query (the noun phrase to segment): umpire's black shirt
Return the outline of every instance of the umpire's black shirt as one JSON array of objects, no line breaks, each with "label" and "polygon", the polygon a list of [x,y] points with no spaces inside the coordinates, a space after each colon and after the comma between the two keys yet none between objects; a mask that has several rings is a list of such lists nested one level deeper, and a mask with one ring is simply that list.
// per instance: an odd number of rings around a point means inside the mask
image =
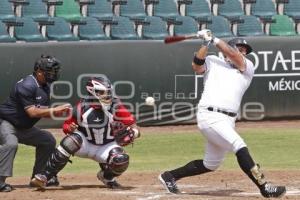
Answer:
[{"label": "umpire's black shirt", "polygon": [[50,90],[48,85],[42,86],[39,85],[36,79],[33,75],[29,75],[22,79],[15,84],[11,91],[9,96],[4,103],[0,104],[0,118],[8,121],[16,127],[16,128],[23,129],[31,128],[34,124],[40,120],[40,118],[32,118],[26,113],[25,109],[31,106],[34,106],[42,108],[45,107],[49,107],[50,103]]}]

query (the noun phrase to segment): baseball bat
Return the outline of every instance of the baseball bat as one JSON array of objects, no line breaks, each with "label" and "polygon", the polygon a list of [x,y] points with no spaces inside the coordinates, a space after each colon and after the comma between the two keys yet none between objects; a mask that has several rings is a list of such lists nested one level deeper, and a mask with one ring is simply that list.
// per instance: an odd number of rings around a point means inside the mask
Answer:
[{"label": "baseball bat", "polygon": [[190,39],[194,39],[198,38],[197,35],[198,34],[191,34],[189,35],[183,35],[173,36],[169,36],[164,39],[164,43],[167,44],[174,43]]}]

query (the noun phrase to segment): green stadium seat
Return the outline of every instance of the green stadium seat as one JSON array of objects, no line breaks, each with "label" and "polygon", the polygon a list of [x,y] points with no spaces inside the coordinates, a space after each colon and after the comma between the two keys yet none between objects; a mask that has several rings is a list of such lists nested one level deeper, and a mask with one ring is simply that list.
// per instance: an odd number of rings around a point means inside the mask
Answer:
[{"label": "green stadium seat", "polygon": [[207,23],[207,28],[211,30],[213,30],[212,31],[216,37],[232,37],[233,35],[231,31],[231,26],[228,20],[222,16],[212,16],[212,22],[208,24]]},{"label": "green stadium seat", "polygon": [[163,39],[167,36],[169,35],[166,22],[161,19],[160,17],[152,16],[148,16],[145,18],[145,22],[148,22],[148,24],[143,25],[142,30],[142,39],[148,39],[159,40]]},{"label": "green stadium seat", "polygon": [[0,43],[16,42],[16,39],[11,37],[10,36],[7,31],[5,24],[3,24],[0,20]]},{"label": "green stadium seat", "polygon": [[157,16],[162,18],[165,19],[175,19],[178,15],[179,17],[178,9],[177,11],[177,6],[174,0],[158,0],[158,2],[153,4],[153,16]]},{"label": "green stadium seat", "polygon": [[293,18],[293,19],[297,18],[295,19],[300,19],[300,1],[298,0],[289,0],[289,2],[288,3],[284,5],[284,9],[283,12],[284,14],[289,16]]},{"label": "green stadium seat", "polygon": [[244,12],[242,8],[241,3],[239,0],[225,0],[223,4],[219,4],[218,9],[218,15],[221,15],[225,17],[230,20],[239,18],[239,17],[244,15]]},{"label": "green stadium seat", "polygon": [[87,17],[83,20],[87,23],[83,25],[79,25],[78,30],[78,35],[81,40],[105,40],[110,39],[110,38],[106,36],[104,31],[103,28],[103,24],[100,22],[95,18],[89,17]]},{"label": "green stadium seat", "polygon": [[95,4],[89,5],[88,6],[87,11],[87,15],[91,17],[94,17],[100,20],[112,19],[114,15],[113,14],[112,9],[112,5],[109,1],[105,0],[95,0]]},{"label": "green stadium seat", "polygon": [[181,22],[178,24],[174,23],[174,35],[179,35],[192,34],[197,33],[198,29],[199,31],[198,24],[192,17],[186,16],[179,16],[177,17],[176,18],[176,22]]},{"label": "green stadium seat", "polygon": [[27,17],[23,17],[18,20],[23,23],[23,26],[16,26],[15,29],[15,38],[18,40],[20,40],[28,42],[43,42],[47,41],[47,38],[43,37],[39,30],[38,25],[32,18]]},{"label": "green stadium seat", "polygon": [[240,36],[260,36],[264,35],[264,33],[262,25],[260,21],[257,17],[253,16],[247,16],[245,15],[240,18],[245,22],[237,24],[237,35]]},{"label": "green stadium seat", "polygon": [[139,39],[137,33],[135,32],[135,28],[133,22],[131,22],[129,18],[120,16],[115,16],[114,18],[113,16],[113,21],[117,23],[111,25],[110,36],[111,38],[117,40],[134,40]]},{"label": "green stadium seat", "polygon": [[15,18],[15,15],[12,8],[12,4],[10,3],[6,0],[0,0],[0,20],[12,19]]},{"label": "green stadium seat", "polygon": [[192,0],[191,3],[192,4],[187,4],[185,8],[185,15],[188,16],[192,17],[196,19],[207,19],[211,17],[211,9],[210,9],[207,1],[205,0]]},{"label": "green stadium seat", "polygon": [[256,16],[260,18],[273,18],[271,17],[277,14],[274,2],[271,0],[256,0],[256,3],[252,4],[251,9],[251,15],[252,15]]},{"label": "green stadium seat", "polygon": [[120,8],[120,16],[123,16],[128,17],[132,19],[144,19],[146,16],[145,9],[142,1],[140,0],[128,0],[126,4],[121,4],[119,10]]},{"label": "green stadium seat", "polygon": [[68,21],[78,21],[80,20],[82,16],[80,11],[80,7],[78,3],[74,0],[63,0],[63,4],[61,5],[57,5],[55,8],[55,16],[57,17],[61,17],[67,20]]},{"label": "green stadium seat", "polygon": [[47,5],[40,0],[26,0],[30,3],[28,5],[22,6],[22,16],[25,17],[30,17],[34,19],[44,19],[49,17],[47,10]]},{"label": "green stadium seat", "polygon": [[271,24],[270,23],[270,28],[269,35],[274,36],[295,36],[296,34],[295,28],[294,27],[294,23],[292,19],[285,15],[276,15],[272,18],[276,20],[276,22]]},{"label": "green stadium seat", "polygon": [[64,18],[58,17],[54,17],[50,19],[54,21],[54,25],[47,25],[46,30],[46,34],[49,40],[64,41],[78,41],[79,39],[79,38],[74,36],[70,29],[70,25],[69,24]]}]

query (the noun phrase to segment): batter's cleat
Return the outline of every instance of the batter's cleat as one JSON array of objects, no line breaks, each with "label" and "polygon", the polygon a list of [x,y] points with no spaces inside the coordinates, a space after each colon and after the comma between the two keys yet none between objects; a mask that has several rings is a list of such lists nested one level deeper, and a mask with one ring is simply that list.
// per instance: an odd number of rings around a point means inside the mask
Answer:
[{"label": "batter's cleat", "polygon": [[10,185],[5,183],[1,186],[0,187],[0,192],[11,192],[14,188]]},{"label": "batter's cleat", "polygon": [[60,183],[59,182],[57,176],[53,176],[52,178],[47,181],[46,186],[47,187],[55,186],[59,186]]},{"label": "batter's cleat", "polygon": [[40,174],[36,174],[32,180],[30,182],[30,186],[32,187],[36,187],[40,188],[45,189],[45,188],[47,184],[47,177],[44,175]]},{"label": "batter's cleat", "polygon": [[114,178],[110,180],[104,178],[104,173],[103,171],[99,171],[97,174],[97,176],[98,180],[99,180],[107,187],[111,189],[117,189],[123,187],[114,179],[116,178]]},{"label": "batter's cleat", "polygon": [[261,194],[266,198],[270,198],[274,197],[275,198],[279,198],[283,196],[286,192],[286,187],[284,186],[273,186],[273,185],[269,183],[265,183],[260,190]]},{"label": "batter's cleat", "polygon": [[175,178],[174,178],[170,172],[165,172],[161,174],[157,177],[164,186],[166,188],[168,192],[176,194],[180,193],[180,192],[176,184]]}]

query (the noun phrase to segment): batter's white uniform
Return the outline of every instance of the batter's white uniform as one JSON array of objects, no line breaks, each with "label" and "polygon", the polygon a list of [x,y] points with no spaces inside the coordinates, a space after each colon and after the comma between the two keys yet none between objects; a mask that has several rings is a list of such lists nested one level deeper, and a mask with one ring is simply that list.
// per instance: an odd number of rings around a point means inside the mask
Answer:
[{"label": "batter's white uniform", "polygon": [[254,74],[254,67],[252,62],[245,58],[246,66],[246,70],[242,73],[225,60],[213,55],[208,57],[207,55],[204,66],[206,68],[203,79],[204,81],[204,90],[198,105],[197,120],[198,126],[202,133],[207,139],[206,149],[203,163],[205,167],[211,170],[216,170],[220,165],[224,159],[226,152],[230,151],[236,153],[240,148],[247,146],[243,140],[235,130],[235,123],[236,117],[231,117],[220,112],[210,111],[206,108],[213,107],[215,111],[218,109],[223,111],[237,113],[243,96],[250,84]]}]

